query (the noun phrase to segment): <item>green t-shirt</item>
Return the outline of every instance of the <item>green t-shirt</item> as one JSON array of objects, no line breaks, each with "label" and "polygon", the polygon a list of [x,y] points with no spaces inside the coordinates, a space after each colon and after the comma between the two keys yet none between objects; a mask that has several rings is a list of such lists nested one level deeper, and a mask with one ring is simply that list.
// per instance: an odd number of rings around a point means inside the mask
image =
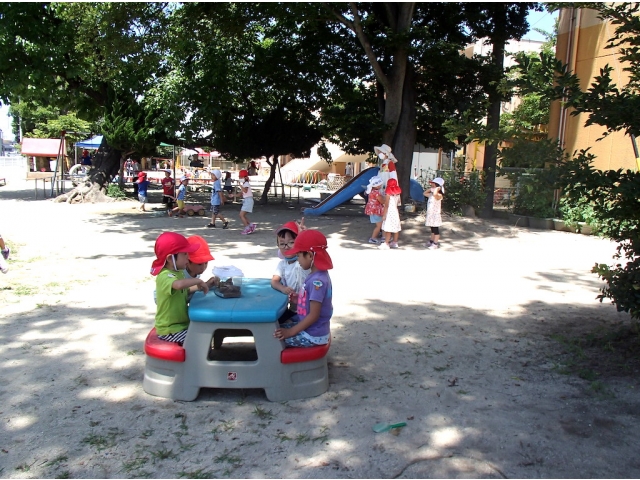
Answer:
[{"label": "green t-shirt", "polygon": [[188,310],[188,289],[174,290],[172,287],[173,282],[185,278],[183,271],[175,271],[165,268],[163,268],[156,278],[156,285],[157,307],[155,319],[155,327],[158,335],[166,335],[179,332],[188,328],[189,323]]}]

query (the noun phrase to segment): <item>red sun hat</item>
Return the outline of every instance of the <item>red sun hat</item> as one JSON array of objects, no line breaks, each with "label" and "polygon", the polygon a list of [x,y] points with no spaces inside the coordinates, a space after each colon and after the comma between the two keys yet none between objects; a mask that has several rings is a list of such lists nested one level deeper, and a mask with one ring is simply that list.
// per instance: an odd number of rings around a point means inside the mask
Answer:
[{"label": "red sun hat", "polygon": [[154,250],[157,258],[153,261],[151,269],[151,274],[155,276],[159,274],[165,264],[166,260],[169,255],[174,255],[180,253],[191,253],[196,251],[200,248],[200,244],[190,244],[183,235],[173,232],[164,232],[156,239]]},{"label": "red sun hat", "polygon": [[205,263],[214,259],[215,258],[211,255],[209,247],[206,241],[202,236],[194,235],[187,238],[187,240],[190,244],[200,246],[196,252],[189,253],[189,258],[190,262],[197,264]]},{"label": "red sun hat", "polygon": [[333,268],[332,261],[327,251],[327,241],[325,236],[318,230],[308,230],[303,231],[296,237],[293,248],[284,252],[285,256],[290,257],[300,252],[312,252],[314,256],[313,264],[320,270],[328,270]]},{"label": "red sun hat", "polygon": [[396,179],[392,178],[388,180],[386,190],[386,194],[393,195],[400,195],[402,192],[401,188],[400,188]]},{"label": "red sun hat", "polygon": [[285,230],[290,230],[296,237],[299,233],[299,229],[298,225],[295,221],[291,221],[284,224],[276,230],[276,236],[281,232]]},{"label": "red sun hat", "polygon": [[249,172],[245,169],[244,169],[239,172],[239,178],[244,178],[249,176],[248,173]]}]

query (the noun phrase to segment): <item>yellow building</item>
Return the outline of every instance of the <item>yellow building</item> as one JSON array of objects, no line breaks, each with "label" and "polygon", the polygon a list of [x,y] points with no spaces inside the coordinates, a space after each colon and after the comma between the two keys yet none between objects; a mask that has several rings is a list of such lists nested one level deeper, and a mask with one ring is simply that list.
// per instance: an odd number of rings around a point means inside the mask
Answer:
[{"label": "yellow building", "polygon": [[[571,72],[579,76],[581,89],[586,91],[600,71],[607,64],[613,68],[612,79],[620,87],[624,86],[628,80],[628,73],[623,70],[624,66],[619,60],[618,49],[606,49],[608,39],[615,34],[615,26],[598,18],[596,10],[570,7],[560,10],[556,57],[566,64]],[[591,147],[589,152],[596,156],[594,167],[603,170],[611,169],[616,170],[620,168],[636,170],[637,166],[631,137],[622,132],[615,132],[600,140],[607,128],[597,125],[584,127],[588,114],[571,115],[571,109],[562,108],[561,101],[552,103],[549,124],[549,138],[557,138],[567,153],[571,154],[575,151]]]}]

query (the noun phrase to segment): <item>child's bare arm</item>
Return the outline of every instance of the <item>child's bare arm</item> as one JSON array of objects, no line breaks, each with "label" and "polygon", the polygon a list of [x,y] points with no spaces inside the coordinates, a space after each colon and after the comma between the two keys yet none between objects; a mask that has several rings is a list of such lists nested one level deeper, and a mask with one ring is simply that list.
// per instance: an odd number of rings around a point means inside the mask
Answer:
[{"label": "child's bare arm", "polygon": [[271,280],[271,284],[272,288],[284,294],[288,295],[294,293],[296,293],[293,288],[285,286],[281,283],[281,277],[277,275],[273,275]]},{"label": "child's bare arm", "polygon": [[384,206],[383,215],[382,214],[383,220],[386,220],[387,212],[388,214],[389,202],[389,196],[385,196]]},{"label": "child's bare arm", "polygon": [[[172,283],[172,289],[177,290],[188,288],[192,291],[202,290],[205,294],[209,291],[209,287],[206,282],[198,278],[191,278],[189,279],[185,279],[177,280]],[[197,287],[192,289],[191,287]]]},{"label": "child's bare arm", "polygon": [[310,303],[310,308],[308,314],[299,322],[291,328],[278,328],[274,333],[274,337],[283,340],[292,337],[305,330],[317,321],[320,316],[322,302],[312,300]]}]

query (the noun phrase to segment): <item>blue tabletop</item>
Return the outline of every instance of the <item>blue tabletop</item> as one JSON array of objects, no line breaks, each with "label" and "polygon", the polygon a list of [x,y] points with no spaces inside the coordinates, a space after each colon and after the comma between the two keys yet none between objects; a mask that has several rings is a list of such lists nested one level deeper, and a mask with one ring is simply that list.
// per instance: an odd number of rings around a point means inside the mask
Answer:
[{"label": "blue tabletop", "polygon": [[270,279],[262,279],[244,278],[241,290],[241,297],[235,298],[220,298],[212,290],[205,295],[201,292],[196,292],[191,299],[189,307],[189,317],[191,321],[200,322],[214,322],[225,323],[229,322],[244,323],[264,323],[276,321],[284,312],[287,307],[288,296],[272,288],[270,284]]}]

